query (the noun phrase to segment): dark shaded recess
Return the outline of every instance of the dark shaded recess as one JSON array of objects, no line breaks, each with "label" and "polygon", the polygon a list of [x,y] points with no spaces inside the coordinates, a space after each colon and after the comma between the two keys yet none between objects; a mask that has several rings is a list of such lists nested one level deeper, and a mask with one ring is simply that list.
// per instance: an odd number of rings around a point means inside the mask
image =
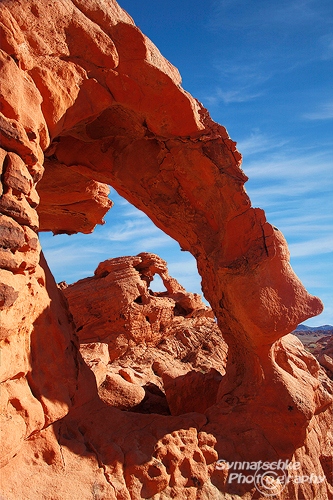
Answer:
[{"label": "dark shaded recess", "polygon": [[149,414],[153,413],[163,415],[171,415],[165,394],[162,391],[156,384],[149,382],[143,386],[145,392],[145,396],[141,403],[130,410],[131,412]]}]

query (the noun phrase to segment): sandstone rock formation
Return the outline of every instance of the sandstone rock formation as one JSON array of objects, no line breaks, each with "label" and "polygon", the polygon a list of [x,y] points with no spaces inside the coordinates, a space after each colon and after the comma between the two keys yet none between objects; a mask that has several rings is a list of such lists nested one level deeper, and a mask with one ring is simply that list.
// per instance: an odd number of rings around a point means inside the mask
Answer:
[{"label": "sandstone rock formation", "polygon": [[[202,413],[216,402],[218,388],[225,372],[227,349],[210,308],[206,307],[199,296],[188,292],[173,278],[169,275],[165,261],[153,254],[142,253],[134,257],[125,257],[107,260],[99,265],[93,277],[84,279],[67,287],[61,286],[68,301],[70,311],[73,316],[83,358],[95,374],[100,397],[106,404],[126,410],[177,415],[195,411]],[[154,293],[149,287],[156,273],[161,277],[167,291]]]},{"label": "sandstone rock formation", "polygon": [[318,359],[321,365],[325,368],[328,375],[332,380],[333,378],[333,336],[331,336],[325,347],[320,351],[318,355]]},{"label": "sandstone rock formation", "polygon": [[[97,224],[103,223],[103,217],[107,211],[111,208],[112,203],[108,197],[109,189],[105,184],[92,180],[83,175],[73,172],[64,165],[51,162],[46,159],[44,163],[45,169],[43,177],[39,183],[38,190],[41,193],[40,202],[38,206],[39,224],[40,231],[51,231],[55,234],[63,233],[72,234],[79,232],[86,233],[91,233]],[[73,186],[69,195],[68,190],[69,185]]]},{"label": "sandstone rock formation", "polygon": [[311,328],[312,327],[304,327],[304,325],[299,325],[296,331],[292,333],[301,340],[307,351],[314,355],[324,369],[330,379],[333,379],[333,337],[332,333],[333,327],[329,325]]},{"label": "sandstone rock formation", "polygon": [[[135,257],[124,257],[108,260],[99,264],[94,277],[84,279],[63,289],[76,325],[76,331],[81,343],[103,342],[109,345],[110,360],[116,359],[131,347],[141,344],[154,346],[161,342],[164,337],[170,335],[169,330],[173,330],[173,322],[176,317],[183,317],[200,316],[214,318],[213,311],[205,306],[198,295],[189,293],[173,278],[169,276],[165,261],[153,254],[142,253]],[[167,292],[155,293],[150,290],[149,286],[156,273],[160,276]]]},{"label": "sandstone rock formation", "polygon": [[[288,249],[282,234],[268,223],[262,210],[252,207],[243,185],[247,179],[241,168],[241,155],[223,127],[213,122],[202,105],[182,89],[179,73],[144,35],[114,0],[2,0],[0,7],[1,50],[0,167],[0,268],[1,414],[1,494],[7,500],[68,499],[191,498],[224,498],[230,493],[247,498],[255,493],[254,483],[230,484],[227,471],[215,468],[217,459],[249,461],[286,459],[300,462],[300,474],[324,477],[320,483],[289,482],[278,497],[327,500],[332,493],[331,385],[316,361],[290,333],[300,323],[322,310],[321,300],[309,295],[290,267]],[[130,291],[123,304],[111,304],[111,313],[99,318],[84,311],[84,322],[75,325],[64,294],[70,299],[73,288],[59,290],[41,253],[37,231],[90,232],[109,207],[107,185],[111,185],[196,257],[204,293],[219,323],[205,316],[187,317],[191,300],[198,310],[198,299],[189,296],[164,274],[167,291],[166,297],[147,296],[150,272],[166,273],[143,255],[100,265],[95,277],[76,287],[82,308],[95,298],[84,296],[92,281],[102,290],[106,282],[121,294],[122,264],[131,280]],[[116,320],[116,312],[122,310],[129,320],[138,319],[137,328]],[[203,348],[213,338],[205,368],[201,356],[192,353]],[[181,369],[182,357],[173,354],[184,345],[190,364]],[[77,332],[86,343],[82,350],[93,371],[81,357]],[[119,333],[108,329],[108,319],[121,328]],[[198,387],[198,404],[193,404],[192,386]],[[166,337],[162,327],[168,320],[170,329]],[[145,311],[140,316],[132,301]],[[170,347],[161,349],[161,338]]]}]

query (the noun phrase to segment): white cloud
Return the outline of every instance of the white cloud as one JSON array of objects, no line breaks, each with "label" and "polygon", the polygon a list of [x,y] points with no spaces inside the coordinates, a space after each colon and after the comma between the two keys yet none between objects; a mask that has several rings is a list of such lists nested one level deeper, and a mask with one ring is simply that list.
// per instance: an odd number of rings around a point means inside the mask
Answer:
[{"label": "white cloud", "polygon": [[291,203],[297,199],[303,198],[302,201],[304,207],[304,199],[305,195],[309,195],[311,193],[312,187],[305,182],[300,182],[291,187],[287,182],[280,184],[275,184],[263,185],[256,187],[247,186],[246,190],[251,200],[252,205],[272,212],[272,209],[279,208],[279,212],[283,213],[286,208],[286,203]]},{"label": "white cloud", "polygon": [[237,142],[237,148],[241,153],[246,158],[251,155],[269,151],[280,148],[289,143],[287,139],[280,140],[276,138],[272,137],[268,137],[267,135],[263,134],[258,130],[254,130],[249,137]]},{"label": "white cloud", "polygon": [[[298,221],[296,220],[294,225],[287,222],[283,222],[280,226],[283,227],[283,232],[287,235],[292,235],[293,238],[298,237],[302,237],[306,236],[310,234],[314,235],[317,234],[325,234],[328,236],[321,238],[322,241],[330,240],[330,245],[332,245],[332,241],[330,235],[331,232],[333,232],[333,224],[327,225],[323,225],[316,223],[311,224],[313,225],[305,224],[302,220],[301,216]],[[333,246],[331,246],[331,251],[333,251]]]},{"label": "white cloud", "polygon": [[141,238],[144,236],[149,236],[153,233],[159,231],[156,227],[151,224],[147,223],[146,220],[141,221],[137,220],[136,222],[132,220],[126,220],[123,224],[119,225],[119,224],[114,227],[110,229],[102,235],[102,238],[108,240],[112,242],[125,242],[137,238]]},{"label": "white cloud", "polygon": [[333,101],[322,104],[317,110],[312,112],[306,113],[302,117],[309,120],[326,120],[333,119]]},{"label": "white cloud", "polygon": [[[78,239],[85,238],[85,236],[79,235],[74,243],[62,240],[62,243],[55,241],[54,246],[47,238],[40,235],[43,252],[47,254],[48,262],[56,262],[60,264],[68,264],[77,262],[78,258],[83,260],[102,253],[101,249],[95,245],[91,245],[91,240],[86,240],[86,244],[82,244]],[[58,235],[53,238],[58,238]]]},{"label": "white cloud", "polygon": [[292,243],[289,246],[290,251],[294,258],[315,255],[319,255],[333,252],[333,233],[324,236],[320,238],[307,240],[302,242]]},{"label": "white cloud", "polygon": [[247,89],[251,87],[259,85],[269,80],[271,76],[271,72],[267,72],[267,68],[264,69],[263,64],[265,58],[263,53],[261,58],[250,62],[247,58],[246,61],[243,56],[239,55],[236,61],[231,61],[229,59],[227,64],[224,60],[215,60],[214,69],[218,72],[223,81],[229,82],[233,81],[233,87],[236,86],[241,89]]},{"label": "white cloud", "polygon": [[298,229],[299,231],[306,230],[312,230],[314,226],[321,231],[332,230],[333,233],[332,213],[321,213],[323,212],[315,213],[313,210],[309,213],[305,213],[301,206],[298,211],[293,212],[294,215],[288,215],[288,217],[280,217],[284,224],[293,229]]},{"label": "white cloud", "polygon": [[186,275],[192,273],[197,273],[197,266],[195,258],[190,255],[192,254],[186,253],[186,257],[184,258],[180,261],[173,261],[169,263],[168,264],[169,274],[173,275],[177,274],[179,276],[183,274]]},{"label": "white cloud", "polygon": [[[303,26],[306,24],[311,24],[317,21],[327,22],[328,10],[323,1],[321,6],[313,0],[281,0],[275,3],[265,0],[257,1],[254,6],[252,0],[216,0],[209,25],[213,29],[223,28],[226,29],[247,29],[254,28],[269,29],[273,26]],[[329,9],[328,1],[327,5]]]},{"label": "white cloud", "polygon": [[234,90],[223,90],[220,88],[216,88],[216,90],[210,95],[203,98],[207,103],[211,105],[215,105],[220,102],[224,102],[225,104],[236,103],[241,103],[249,101],[257,98],[261,96],[263,92],[252,92],[246,89]]},{"label": "white cloud", "polygon": [[253,205],[264,209],[268,220],[278,227],[286,235],[300,236],[313,231],[331,231],[333,225],[332,221],[333,203],[331,195],[333,189],[332,166],[326,155],[320,154],[295,158],[287,158],[283,161],[277,160],[271,162],[267,161],[253,162],[249,168],[244,168],[245,173],[250,177],[245,186]]},{"label": "white cloud", "polygon": [[137,209],[133,206],[129,204],[128,203],[128,207],[127,204],[124,210],[123,215],[125,217],[127,217],[133,219],[142,219],[147,218],[146,214],[143,212]]},{"label": "white cloud", "polygon": [[156,274],[153,279],[153,280],[150,285],[151,290],[155,291],[156,292],[163,292],[165,291],[165,287],[160,276]]},{"label": "white cloud", "polygon": [[316,6],[313,0],[296,0],[292,1],[280,2],[275,5],[275,11],[271,12],[271,5],[268,6],[269,11],[271,20],[275,23],[279,22],[285,24],[293,25],[309,23],[313,23],[315,19],[320,19],[322,15],[321,13],[321,9]]},{"label": "white cloud", "polygon": [[313,181],[318,178],[319,172],[322,177],[321,182],[327,177],[327,182],[331,179],[332,161],[327,151],[308,152],[293,150],[291,146],[287,150],[286,148],[268,156],[262,157],[257,160],[249,162],[244,161],[244,170],[247,175],[252,178],[260,178],[263,180],[266,178],[270,180],[279,178],[282,179],[297,179],[301,180],[311,177]]},{"label": "white cloud", "polygon": [[150,251],[149,248],[155,249],[163,247],[164,248],[169,245],[175,244],[175,241],[173,240],[167,235],[161,231],[158,235],[146,238],[139,240],[138,241],[136,245],[138,249],[138,252],[146,251]]}]

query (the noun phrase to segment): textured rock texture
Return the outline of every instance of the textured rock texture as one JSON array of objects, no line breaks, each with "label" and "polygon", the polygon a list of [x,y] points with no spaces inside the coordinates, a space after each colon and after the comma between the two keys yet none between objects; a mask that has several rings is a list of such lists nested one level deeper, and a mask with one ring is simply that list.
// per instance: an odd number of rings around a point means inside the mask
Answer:
[{"label": "textured rock texture", "polygon": [[[158,345],[167,334],[175,318],[182,317],[198,316],[214,318],[212,310],[206,307],[198,295],[189,293],[173,278],[169,276],[165,261],[153,254],[143,253],[135,257],[124,257],[108,260],[99,264],[94,277],[84,279],[63,289],[76,325],[80,343],[103,342],[108,344],[111,361],[126,352],[131,346],[141,344],[151,346]],[[150,290],[149,286],[156,273],[160,276],[167,292],[154,293]]]},{"label": "textured rock texture", "polygon": [[[168,272],[166,262],[154,254],[142,253],[134,257],[125,257],[107,260],[99,265],[93,278],[87,278],[67,287],[62,287],[75,323],[83,357],[95,374],[100,397],[106,404],[123,409],[146,413],[179,414],[195,411],[204,413],[207,408],[215,404],[219,385],[225,372],[227,348],[215,321],[213,311],[205,305],[197,294],[188,293]],[[161,277],[167,291],[154,293],[149,286],[156,273]]]},{"label": "textured rock texture", "polygon": [[328,341],[326,345],[318,354],[318,359],[321,365],[325,368],[328,375],[332,380],[333,378],[333,336],[331,336]]},{"label": "textured rock texture", "polygon": [[[1,50],[0,55],[0,315],[1,369],[1,495],[7,500],[61,499],[228,498],[228,493],[249,499],[255,492],[253,483],[229,484],[227,471],[215,469],[218,457],[229,461],[293,459],[301,463],[301,475],[317,474],[325,478],[319,483],[289,483],[279,496],[285,499],[327,500],[332,494],[332,386],[317,362],[289,332],[322,309],[321,300],[309,295],[290,267],[288,249],[282,234],[268,223],[262,210],[252,207],[243,185],[247,179],[241,168],[241,155],[223,127],[213,122],[202,105],[182,89],[179,73],[144,35],[114,0],[2,0],[0,7]],[[196,257],[204,292],[220,328],[195,296],[188,294],[168,276],[164,262],[148,254],[101,263],[94,277],[60,291],[41,254],[37,231],[90,232],[111,205],[107,198],[109,184]],[[149,281],[153,273],[161,274],[167,293],[153,296],[149,292]],[[105,312],[104,301],[110,291],[118,297]],[[90,293],[93,285],[105,295],[97,296]],[[83,310],[75,310],[75,295]]]},{"label": "textured rock texture", "polygon": [[332,336],[333,327],[329,325],[325,325],[321,327],[314,327],[316,328],[306,327],[303,329],[304,325],[299,325],[296,331],[292,333],[301,340],[307,351],[314,355],[327,374],[329,378],[333,380],[333,334]]},{"label": "textured rock texture", "polygon": [[[45,171],[37,189],[41,193],[40,202],[38,206],[39,226],[39,231],[51,231],[55,234],[63,233],[72,234],[79,232],[86,233],[91,233],[97,224],[103,223],[103,217],[107,211],[111,208],[112,204],[108,197],[109,189],[105,184],[94,181],[81,174],[72,171],[62,164],[55,162],[51,162],[46,159],[44,163]],[[68,190],[68,186],[72,186],[69,194]]]}]

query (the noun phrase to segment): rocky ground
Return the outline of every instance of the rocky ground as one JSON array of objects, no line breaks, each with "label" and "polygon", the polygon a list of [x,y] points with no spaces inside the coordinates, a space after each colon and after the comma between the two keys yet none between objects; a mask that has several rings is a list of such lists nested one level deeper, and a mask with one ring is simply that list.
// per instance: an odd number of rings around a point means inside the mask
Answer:
[{"label": "rocky ground", "polygon": [[333,379],[333,327],[329,325],[318,327],[312,329],[308,327],[304,328],[303,329],[301,324],[293,333],[297,338],[299,338],[307,350],[313,354],[318,360],[330,378]]}]

